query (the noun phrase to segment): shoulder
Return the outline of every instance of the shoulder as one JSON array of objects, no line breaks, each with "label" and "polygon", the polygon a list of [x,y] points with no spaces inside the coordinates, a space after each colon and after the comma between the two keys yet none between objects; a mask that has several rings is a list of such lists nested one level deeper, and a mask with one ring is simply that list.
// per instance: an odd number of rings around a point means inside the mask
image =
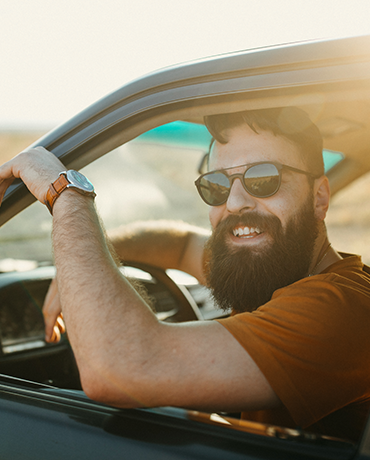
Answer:
[{"label": "shoulder", "polygon": [[338,302],[352,306],[355,299],[360,303],[364,303],[370,306],[370,268],[363,264],[359,256],[348,255],[348,256],[329,267],[322,273],[317,275],[306,277],[290,285],[276,291],[272,296],[272,300],[278,299],[283,302],[293,297],[297,303],[307,302],[319,306],[321,310],[323,302],[328,308],[333,301],[338,307]]},{"label": "shoulder", "polygon": [[268,341],[273,336],[285,337],[286,340],[289,336],[293,343],[304,336],[320,335],[330,327],[331,334],[325,334],[320,338],[355,334],[359,331],[364,329],[364,325],[370,321],[370,276],[362,270],[363,263],[359,263],[359,258],[343,263],[339,262],[330,270],[325,273],[302,279],[288,286],[275,291],[270,301],[263,305],[253,312],[242,313],[220,321],[230,332],[246,345],[246,341],[250,341],[258,337]]}]

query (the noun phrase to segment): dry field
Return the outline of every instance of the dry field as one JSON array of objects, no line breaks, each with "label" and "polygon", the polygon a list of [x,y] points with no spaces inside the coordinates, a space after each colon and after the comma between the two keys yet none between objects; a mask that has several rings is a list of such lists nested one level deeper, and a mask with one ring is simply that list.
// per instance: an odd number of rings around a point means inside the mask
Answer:
[{"label": "dry field", "polygon": [[[370,207],[368,203],[368,199],[370,195],[370,173],[361,178],[354,184],[339,193],[333,197],[329,212],[327,219],[327,225],[331,242],[335,248],[341,251],[361,254],[365,263],[370,264],[370,233],[368,226],[370,223]],[[31,132],[27,133],[15,132],[0,132],[0,162],[2,163],[22,150],[35,141],[45,133],[42,132]]]},{"label": "dry field", "polygon": [[11,158],[38,139],[45,133],[41,131],[28,132],[8,131],[0,131],[0,160],[1,164]]}]

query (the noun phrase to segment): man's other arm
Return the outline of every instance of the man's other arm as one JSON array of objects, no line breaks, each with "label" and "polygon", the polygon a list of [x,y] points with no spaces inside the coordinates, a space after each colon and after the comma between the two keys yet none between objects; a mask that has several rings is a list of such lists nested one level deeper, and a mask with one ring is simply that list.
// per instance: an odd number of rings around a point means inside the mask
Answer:
[{"label": "man's other arm", "polygon": [[186,272],[197,278],[200,283],[205,284],[203,269],[203,251],[204,245],[210,234],[210,232],[201,228],[179,221],[157,220],[159,221],[144,221],[136,222],[118,228],[108,232],[108,237],[121,261],[131,261],[149,264],[165,269],[170,268],[181,270]]}]

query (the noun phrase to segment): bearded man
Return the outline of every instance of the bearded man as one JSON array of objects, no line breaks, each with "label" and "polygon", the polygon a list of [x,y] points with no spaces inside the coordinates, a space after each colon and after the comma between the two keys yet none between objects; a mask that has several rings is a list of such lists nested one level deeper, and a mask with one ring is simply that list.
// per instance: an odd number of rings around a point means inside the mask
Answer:
[{"label": "bearded man", "polygon": [[[100,226],[91,197],[66,189],[55,197],[49,206],[53,213],[53,237],[58,284],[53,283],[45,303],[46,338],[50,341],[55,320],[62,309],[85,391],[91,398],[120,407],[169,405],[215,411],[242,412],[244,418],[275,424],[302,428],[328,435],[357,439],[368,414],[370,395],[370,342],[367,329],[370,317],[370,277],[359,256],[341,256],[329,245],[324,222],[330,196],[328,181],[324,174],[321,135],[304,112],[291,107],[208,117],[205,122],[214,138],[208,161],[208,171],[195,182],[201,197],[208,204],[212,233],[184,224],[158,223],[137,224],[111,234],[111,239],[120,259],[150,263],[165,268],[177,268],[190,273],[209,286],[219,307],[232,310],[231,316],[217,321],[203,321],[180,324],[161,323],[118,270]],[[64,168],[53,155],[40,148],[22,154],[0,168],[0,197],[13,177],[21,177],[33,194],[42,202],[48,201],[47,190]]]}]

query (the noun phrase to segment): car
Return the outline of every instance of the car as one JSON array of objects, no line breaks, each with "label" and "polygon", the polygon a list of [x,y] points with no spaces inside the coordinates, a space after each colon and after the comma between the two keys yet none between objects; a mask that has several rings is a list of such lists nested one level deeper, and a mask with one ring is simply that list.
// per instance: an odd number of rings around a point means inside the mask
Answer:
[{"label": "car", "polygon": [[[307,112],[323,133],[325,166],[334,198],[370,170],[370,35],[332,40],[305,42],[244,51],[201,60],[161,70],[125,85],[35,142],[51,151],[70,169],[82,170],[94,184],[97,191],[97,206],[107,230],[140,219],[181,219],[208,227],[207,212],[197,195],[193,180],[204,167],[204,156],[208,150],[211,138],[203,123],[204,115],[273,107],[298,106]],[[148,459],[219,459],[363,459],[370,458],[370,421],[363,429],[358,443],[285,427],[266,425],[238,419],[235,414],[207,413],[170,407],[127,410],[115,408],[90,400],[81,389],[78,370],[66,334],[59,343],[45,343],[41,309],[49,284],[55,275],[50,234],[52,218],[45,206],[36,201],[19,179],[8,189],[0,209],[0,417],[1,427],[0,458],[25,459],[143,458]],[[124,271],[128,276],[141,281],[154,301],[158,317],[163,321],[211,320],[225,314],[215,309],[207,289],[190,276],[174,270],[164,270],[127,261]],[[334,216],[332,223],[334,241],[337,221]]]}]

